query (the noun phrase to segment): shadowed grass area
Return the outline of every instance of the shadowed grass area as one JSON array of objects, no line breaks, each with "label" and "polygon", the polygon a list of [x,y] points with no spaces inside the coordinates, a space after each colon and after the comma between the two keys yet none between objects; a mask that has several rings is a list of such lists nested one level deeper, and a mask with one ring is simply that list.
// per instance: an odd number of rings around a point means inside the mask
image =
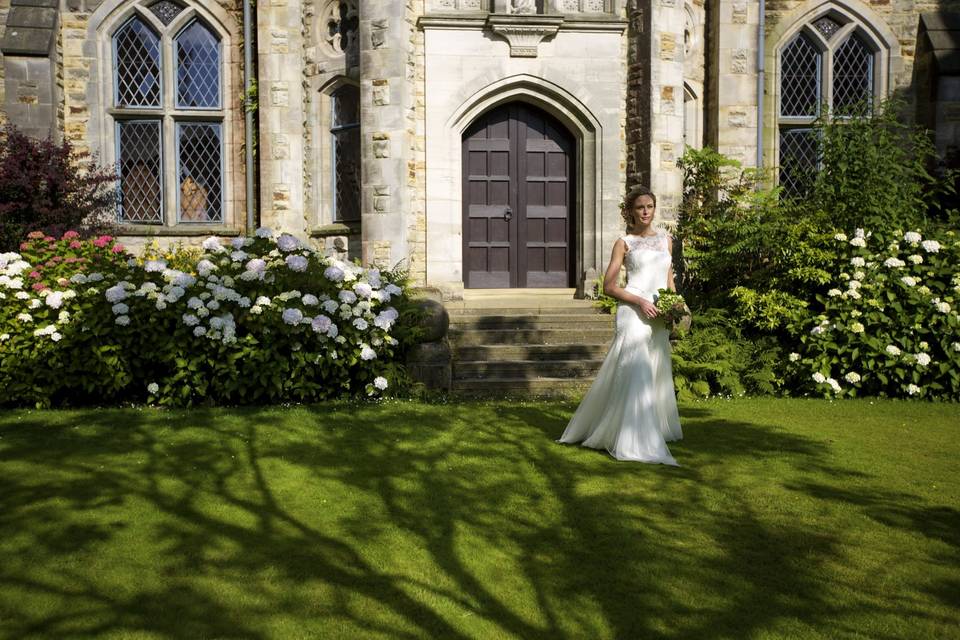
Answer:
[{"label": "shadowed grass area", "polygon": [[671,446],[682,468],[616,462],[600,452],[554,443],[576,405],[556,402],[490,402],[438,405],[396,402],[374,405],[325,404],[312,407],[181,411],[117,410],[0,413],[0,638],[525,638],[960,638],[960,406],[900,402],[753,399],[689,404],[681,408],[686,439]]}]

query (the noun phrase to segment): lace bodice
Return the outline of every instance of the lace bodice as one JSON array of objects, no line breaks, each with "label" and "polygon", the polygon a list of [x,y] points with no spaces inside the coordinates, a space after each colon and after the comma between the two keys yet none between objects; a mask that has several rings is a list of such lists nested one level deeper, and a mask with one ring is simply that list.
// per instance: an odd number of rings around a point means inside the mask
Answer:
[{"label": "lace bodice", "polygon": [[627,281],[626,288],[651,299],[658,289],[666,288],[668,275],[672,260],[669,249],[669,235],[663,231],[658,231],[655,235],[647,237],[629,234],[622,237],[628,248],[624,260],[627,272]]}]

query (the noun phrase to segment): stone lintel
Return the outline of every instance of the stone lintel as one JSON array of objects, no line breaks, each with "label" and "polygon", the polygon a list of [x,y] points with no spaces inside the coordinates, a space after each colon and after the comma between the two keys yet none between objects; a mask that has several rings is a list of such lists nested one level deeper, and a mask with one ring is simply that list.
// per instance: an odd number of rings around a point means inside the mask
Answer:
[{"label": "stone lintel", "polygon": [[226,226],[181,224],[177,226],[147,225],[119,225],[114,228],[115,235],[120,236],[173,237],[179,236],[192,237],[215,235],[230,237],[243,235],[242,229]]},{"label": "stone lintel", "polygon": [[0,43],[0,50],[4,55],[45,56],[49,55],[55,31],[51,28],[8,27]]}]

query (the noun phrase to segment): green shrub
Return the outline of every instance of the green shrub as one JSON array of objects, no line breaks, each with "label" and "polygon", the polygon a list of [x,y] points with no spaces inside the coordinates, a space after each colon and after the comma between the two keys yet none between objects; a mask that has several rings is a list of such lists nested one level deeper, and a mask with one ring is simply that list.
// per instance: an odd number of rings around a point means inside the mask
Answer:
[{"label": "green shrub", "polygon": [[[51,269],[64,269],[49,286],[28,286],[35,266],[22,258],[41,255],[29,246],[23,256],[9,252],[0,259],[0,294],[4,295],[0,319],[0,341],[4,346],[0,365],[0,404],[44,406],[90,402],[147,401],[169,405],[307,401],[350,395],[377,395],[404,385],[403,353],[416,337],[402,272],[381,271],[329,260],[285,234],[275,239],[269,230],[260,229],[256,238],[236,238],[228,248],[218,238],[208,238],[190,272],[171,268],[165,259],[136,260],[105,237],[92,241],[33,239],[55,254],[76,241],[91,259],[72,263],[72,275],[60,259]],[[106,265],[96,272],[91,265]]]},{"label": "green shrub", "polygon": [[793,327],[800,345],[790,357],[792,381],[797,390],[831,396],[875,395],[897,397],[922,397],[960,400],[960,317],[957,312],[960,301],[960,239],[953,230],[942,233],[913,231],[886,235],[857,230],[850,237],[839,233],[834,242],[845,267],[833,275],[831,290],[815,297],[823,313]]}]

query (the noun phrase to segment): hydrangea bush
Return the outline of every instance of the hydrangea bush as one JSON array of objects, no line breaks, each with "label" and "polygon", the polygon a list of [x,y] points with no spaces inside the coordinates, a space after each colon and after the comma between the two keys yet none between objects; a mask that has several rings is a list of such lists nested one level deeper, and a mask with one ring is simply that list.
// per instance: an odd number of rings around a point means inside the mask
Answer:
[{"label": "hydrangea bush", "polygon": [[[134,258],[107,236],[86,243],[73,238],[33,238],[33,242],[60,260],[45,257],[40,289],[29,283],[41,257],[32,244],[0,258],[0,295],[4,295],[0,324],[3,355],[0,359],[0,403],[45,405],[88,401],[143,400],[165,404],[309,401],[346,395],[379,395],[393,390],[404,375],[400,357],[416,336],[410,320],[410,303],[402,287],[402,275],[328,259],[286,233],[275,238],[270,229],[259,229],[254,238],[238,238],[226,243],[212,236],[203,242],[202,253],[192,255],[190,270],[170,266],[186,264],[181,253],[176,261],[158,257]],[[68,249],[85,260],[67,263]]]},{"label": "hydrangea bush", "polygon": [[835,274],[834,285],[825,295],[816,296],[823,312],[794,326],[801,347],[788,358],[797,389],[833,397],[870,395],[960,400],[960,258],[960,238],[951,230],[938,237],[928,237],[915,230],[884,236],[859,229],[849,236],[840,232],[834,237],[843,268]]}]

